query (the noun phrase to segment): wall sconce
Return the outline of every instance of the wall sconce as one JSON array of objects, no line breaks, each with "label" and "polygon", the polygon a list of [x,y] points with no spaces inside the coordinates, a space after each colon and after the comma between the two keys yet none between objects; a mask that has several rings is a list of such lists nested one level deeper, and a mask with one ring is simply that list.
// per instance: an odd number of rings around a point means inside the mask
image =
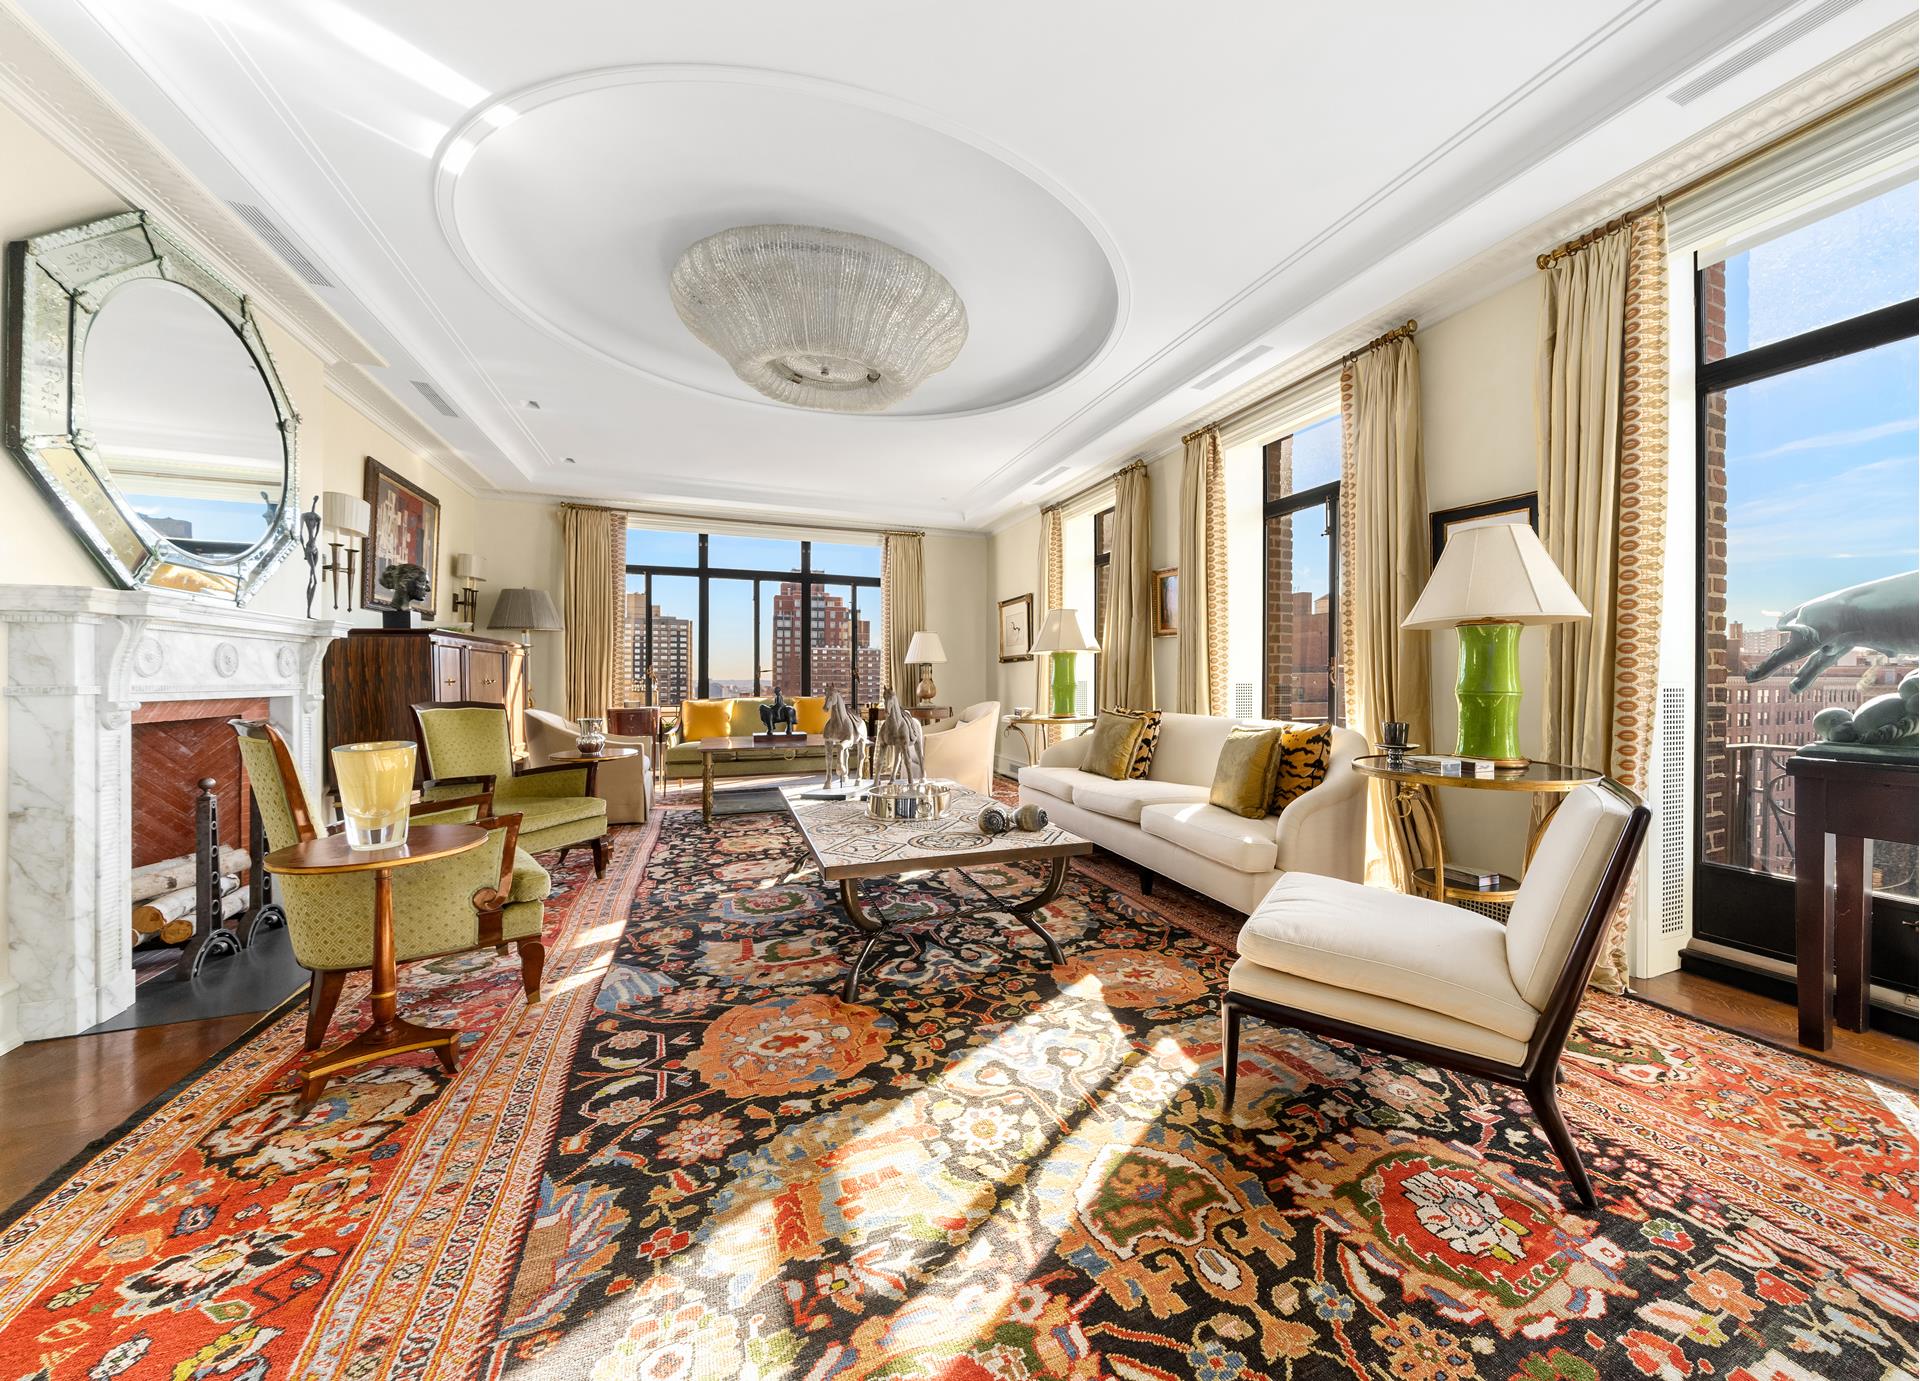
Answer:
[{"label": "wall sconce", "polygon": [[322,525],[337,535],[329,542],[330,560],[321,568],[329,575],[332,606],[336,611],[341,607],[340,586],[344,574],[349,606],[353,603],[356,563],[360,554],[353,539],[364,539],[370,530],[371,510],[366,499],[335,491],[327,491],[321,497]]},{"label": "wall sconce", "polygon": [[484,558],[474,554],[454,554],[451,566],[453,578],[461,584],[461,589],[452,597],[451,606],[457,621],[464,614],[464,621],[477,626],[477,585],[483,582]]}]

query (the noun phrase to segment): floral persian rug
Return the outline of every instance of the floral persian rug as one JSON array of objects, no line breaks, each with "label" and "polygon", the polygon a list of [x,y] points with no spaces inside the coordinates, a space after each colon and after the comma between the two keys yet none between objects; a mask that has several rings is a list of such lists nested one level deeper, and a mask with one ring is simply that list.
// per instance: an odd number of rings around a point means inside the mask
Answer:
[{"label": "floral persian rug", "polygon": [[[1333,1377],[1508,1381],[1633,1377],[1799,1381],[1902,1377],[1914,1370],[1916,1125],[1903,1096],[1630,1000],[1594,996],[1570,1047],[1562,1099],[1587,1149],[1601,1207],[1580,1212],[1518,1095],[1254,1021],[1245,1029],[1236,1119],[1220,1118],[1216,1002],[1233,918],[1184,893],[1144,898],[1111,860],[1090,859],[1043,918],[1067,953],[1059,965],[957,873],[872,885],[870,898],[935,944],[878,958],[852,1004],[838,993],[856,937],[777,814],[717,820],[669,807],[623,843],[605,885],[570,872],[552,912],[549,1001],[526,1010],[509,961],[475,955],[408,988],[409,1003],[472,1032],[460,1073],[445,1081],[423,1057],[372,1067],[300,1118],[290,1106],[298,1019],[263,1031],[28,1207],[0,1240],[0,1377],[255,1380],[278,1377],[1053,1381],[1229,1381]],[[1031,885],[1015,868],[973,870],[998,892]]]}]

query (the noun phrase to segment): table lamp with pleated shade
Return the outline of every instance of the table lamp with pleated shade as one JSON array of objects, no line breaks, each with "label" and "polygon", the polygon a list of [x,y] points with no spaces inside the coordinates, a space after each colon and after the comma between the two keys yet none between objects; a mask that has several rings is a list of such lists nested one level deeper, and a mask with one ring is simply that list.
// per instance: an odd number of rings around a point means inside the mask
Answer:
[{"label": "table lamp with pleated shade", "polygon": [[1591,617],[1531,527],[1523,524],[1497,524],[1454,532],[1418,601],[1401,626],[1408,629],[1458,628],[1460,647],[1456,694],[1458,705],[1457,756],[1488,759],[1503,767],[1524,767],[1528,762],[1519,749],[1519,713],[1522,696],[1518,659],[1518,635],[1523,626],[1572,621]]}]

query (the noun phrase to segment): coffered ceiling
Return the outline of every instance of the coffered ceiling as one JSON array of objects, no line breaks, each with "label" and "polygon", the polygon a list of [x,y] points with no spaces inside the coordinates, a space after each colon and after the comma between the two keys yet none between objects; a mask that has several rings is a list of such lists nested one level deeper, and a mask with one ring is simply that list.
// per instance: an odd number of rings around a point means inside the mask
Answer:
[{"label": "coffered ceiling", "polygon": [[[236,206],[371,349],[334,367],[366,369],[497,489],[958,527],[983,527],[1113,461],[1319,340],[1372,325],[1410,292],[1911,13],[1903,0],[1602,0],[1580,6],[1485,0],[1470,5],[1205,3],[899,5],[612,6],[601,0],[0,0],[18,6],[211,192]],[[686,245],[721,228],[760,220],[826,225],[882,238],[932,263],[965,298],[972,333],[958,360],[889,414],[851,417],[791,409],[761,399],[690,335],[669,305],[667,272]]]}]

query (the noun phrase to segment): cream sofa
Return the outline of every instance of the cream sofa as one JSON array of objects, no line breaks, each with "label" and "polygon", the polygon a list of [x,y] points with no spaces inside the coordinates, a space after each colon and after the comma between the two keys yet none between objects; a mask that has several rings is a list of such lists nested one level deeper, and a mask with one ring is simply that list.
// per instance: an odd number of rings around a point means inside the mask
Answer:
[{"label": "cream sofa", "polygon": [[1019,770],[1019,799],[1046,809],[1054,822],[1139,866],[1148,887],[1154,874],[1164,875],[1240,911],[1251,912],[1286,872],[1300,871],[1358,882],[1361,878],[1367,805],[1364,779],[1352,769],[1353,760],[1367,750],[1362,735],[1336,726],[1327,780],[1287,805],[1280,815],[1251,820],[1207,804],[1216,764],[1230,727],[1261,722],[1167,712],[1164,716],[1148,778],[1120,782],[1081,770],[1091,739],[1085,734],[1048,747],[1038,763]]}]

